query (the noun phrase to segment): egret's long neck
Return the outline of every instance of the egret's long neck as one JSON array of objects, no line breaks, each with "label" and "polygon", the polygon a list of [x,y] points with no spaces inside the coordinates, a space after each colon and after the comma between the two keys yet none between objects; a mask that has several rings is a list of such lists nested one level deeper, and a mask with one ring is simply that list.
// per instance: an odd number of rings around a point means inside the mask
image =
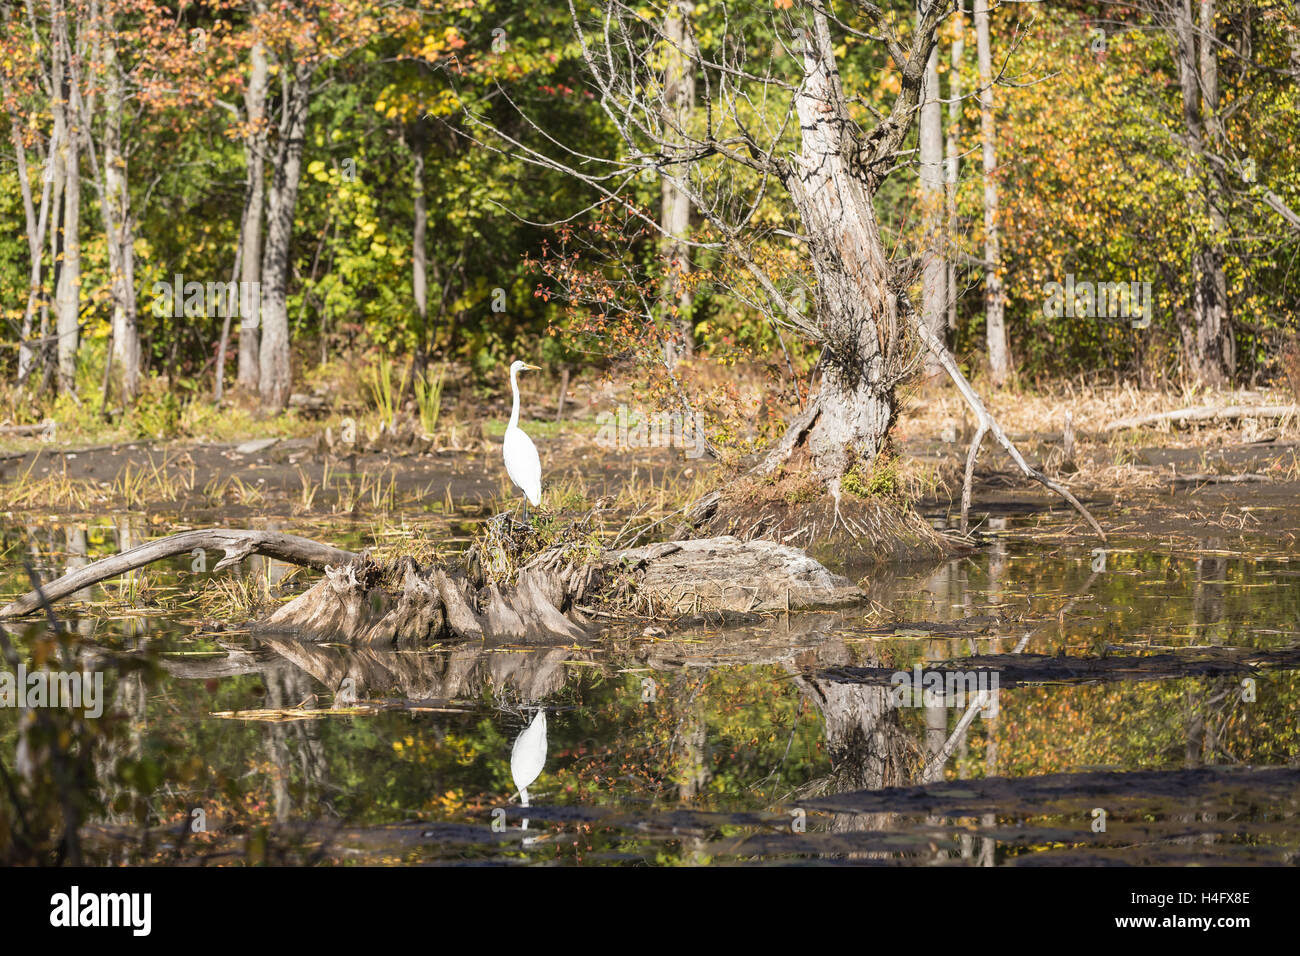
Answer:
[{"label": "egret's long neck", "polygon": [[518,425],[520,402],[517,380],[517,371],[512,368],[511,373],[511,381],[513,396],[513,405],[511,417],[509,423],[509,428],[516,428]]}]

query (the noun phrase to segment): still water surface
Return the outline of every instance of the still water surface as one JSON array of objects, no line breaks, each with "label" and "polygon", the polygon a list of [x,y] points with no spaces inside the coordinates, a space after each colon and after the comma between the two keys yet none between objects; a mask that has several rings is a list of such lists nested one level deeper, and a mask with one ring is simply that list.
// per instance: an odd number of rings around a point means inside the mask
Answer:
[{"label": "still water surface", "polygon": [[[1266,543],[1159,551],[1143,541],[1112,540],[1104,555],[1043,535],[1035,520],[987,521],[980,553],[865,581],[873,603],[850,612],[780,615],[741,627],[629,628],[581,647],[457,646],[395,652],[255,637],[228,609],[229,595],[266,589],[283,601],[315,578],[259,557],[216,575],[181,559],[96,588],[58,610],[78,635],[82,663],[105,669],[107,709],[120,722],[95,759],[93,824],[84,832],[86,862],[663,864],[835,862],[928,865],[1016,865],[1066,863],[1295,863],[1299,845],[1300,563]],[[0,525],[5,595],[26,591],[29,564],[46,578],[178,527],[148,525],[136,514],[74,524]],[[895,673],[925,673],[954,659],[1015,654],[954,669],[993,668],[1002,679],[984,707],[955,695],[898,707]],[[544,767],[521,807],[511,773],[511,744],[541,706],[547,711]],[[0,709],[0,756],[13,767],[19,722],[17,711]],[[357,547],[374,543],[364,529],[323,528],[303,533]],[[27,654],[43,641],[45,623],[9,629]],[[916,790],[927,772],[938,784]]]}]

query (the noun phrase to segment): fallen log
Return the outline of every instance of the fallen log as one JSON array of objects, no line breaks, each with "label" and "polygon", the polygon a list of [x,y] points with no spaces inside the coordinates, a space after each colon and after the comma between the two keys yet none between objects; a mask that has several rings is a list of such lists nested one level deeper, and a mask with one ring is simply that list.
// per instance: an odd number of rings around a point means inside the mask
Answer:
[{"label": "fallen log", "polygon": [[467,562],[477,573],[436,566],[423,568],[409,556],[384,566],[369,558],[300,537],[270,532],[206,528],[165,537],[80,568],[0,609],[0,619],[29,613],[90,586],[158,560],[202,549],[221,549],[226,555],[213,569],[230,566],[252,552],[324,570],[322,579],[253,627],[257,633],[287,635],[312,643],[339,642],[365,646],[417,647],[448,640],[488,640],[572,644],[589,638],[586,620],[578,607],[595,602],[616,612],[638,611],[659,614],[793,610],[841,605],[865,599],[862,590],[797,549],[764,540],[742,541],[728,536],[605,551],[582,557],[560,545],[539,552],[510,575],[491,580],[481,571],[490,561]]},{"label": "fallen log", "polygon": [[1255,418],[1266,419],[1276,419],[1300,416],[1300,406],[1294,405],[1266,406],[1217,406],[1205,405],[1123,418],[1110,423],[1102,431],[1109,432],[1160,424],[1166,422],[1177,425],[1192,422],[1226,421]]},{"label": "fallen log", "polygon": [[1239,473],[1233,474],[1195,473],[1197,474],[1175,475],[1174,482],[1181,484],[1195,484],[1202,485],[1226,483],[1230,484],[1243,483],[1268,483],[1272,480],[1267,475],[1260,473]]},{"label": "fallen log", "polygon": [[663,610],[676,614],[697,613],[701,610],[751,612],[806,609],[858,602],[864,593],[849,580],[830,571],[800,550],[761,539],[744,542],[730,535],[712,538],[675,541],[608,553],[604,560],[606,568],[620,564],[640,571],[639,592]]},{"label": "fallen log", "polygon": [[55,422],[47,421],[40,424],[22,425],[8,425],[0,426],[0,436],[12,435],[17,436],[37,434],[48,436],[52,438],[55,432]]},{"label": "fallen log", "polygon": [[230,529],[197,529],[154,540],[74,570],[41,589],[27,593],[0,609],[0,619],[12,618],[37,611],[44,603],[57,601],[90,586],[161,560],[201,550],[220,550],[225,556],[213,567],[214,571],[233,565],[253,553],[316,569],[323,569],[328,565],[344,565],[356,559],[356,554],[308,539],[278,532]]}]

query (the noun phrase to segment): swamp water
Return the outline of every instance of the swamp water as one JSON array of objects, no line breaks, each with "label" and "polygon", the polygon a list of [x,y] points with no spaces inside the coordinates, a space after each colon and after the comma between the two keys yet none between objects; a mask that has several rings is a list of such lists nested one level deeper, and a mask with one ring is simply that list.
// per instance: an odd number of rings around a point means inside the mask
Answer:
[{"label": "swamp water", "polygon": [[[778,615],[744,626],[626,627],[583,646],[445,646],[416,651],[385,651],[254,636],[231,621],[230,602],[267,589],[284,600],[317,577],[258,557],[215,575],[188,558],[152,567],[58,605],[58,626],[77,632],[64,664],[103,670],[106,711],[83,796],[90,800],[79,852],[87,863],[385,863],[776,864],[805,862],[945,865],[1296,863],[1300,851],[1300,562],[1271,543],[1158,550],[1147,540],[1112,539],[1104,551],[1045,533],[1032,515],[986,521],[979,553],[867,581],[871,604],[850,611]],[[32,570],[44,579],[178,527],[147,527],[139,515],[70,524],[0,525],[0,589],[8,597],[28,589]],[[511,744],[539,705],[547,710],[546,766],[520,807],[510,775]],[[60,650],[43,618],[6,625],[20,656],[58,661]],[[19,765],[20,711],[0,707],[0,762]],[[375,543],[364,531],[294,530],[353,548]],[[943,692],[907,694],[904,682],[939,671]]]}]

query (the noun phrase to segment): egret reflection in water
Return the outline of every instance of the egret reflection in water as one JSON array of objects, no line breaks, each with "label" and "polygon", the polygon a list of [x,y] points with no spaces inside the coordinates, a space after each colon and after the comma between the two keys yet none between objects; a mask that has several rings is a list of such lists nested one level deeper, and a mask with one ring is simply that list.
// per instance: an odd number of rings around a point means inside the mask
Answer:
[{"label": "egret reflection in water", "polygon": [[[511,759],[511,773],[523,807],[529,806],[529,797],[527,789],[539,776],[545,763],[547,745],[545,708],[540,708],[532,721],[517,737],[512,748]],[[525,817],[522,825],[522,829],[527,829],[528,821]]]}]

